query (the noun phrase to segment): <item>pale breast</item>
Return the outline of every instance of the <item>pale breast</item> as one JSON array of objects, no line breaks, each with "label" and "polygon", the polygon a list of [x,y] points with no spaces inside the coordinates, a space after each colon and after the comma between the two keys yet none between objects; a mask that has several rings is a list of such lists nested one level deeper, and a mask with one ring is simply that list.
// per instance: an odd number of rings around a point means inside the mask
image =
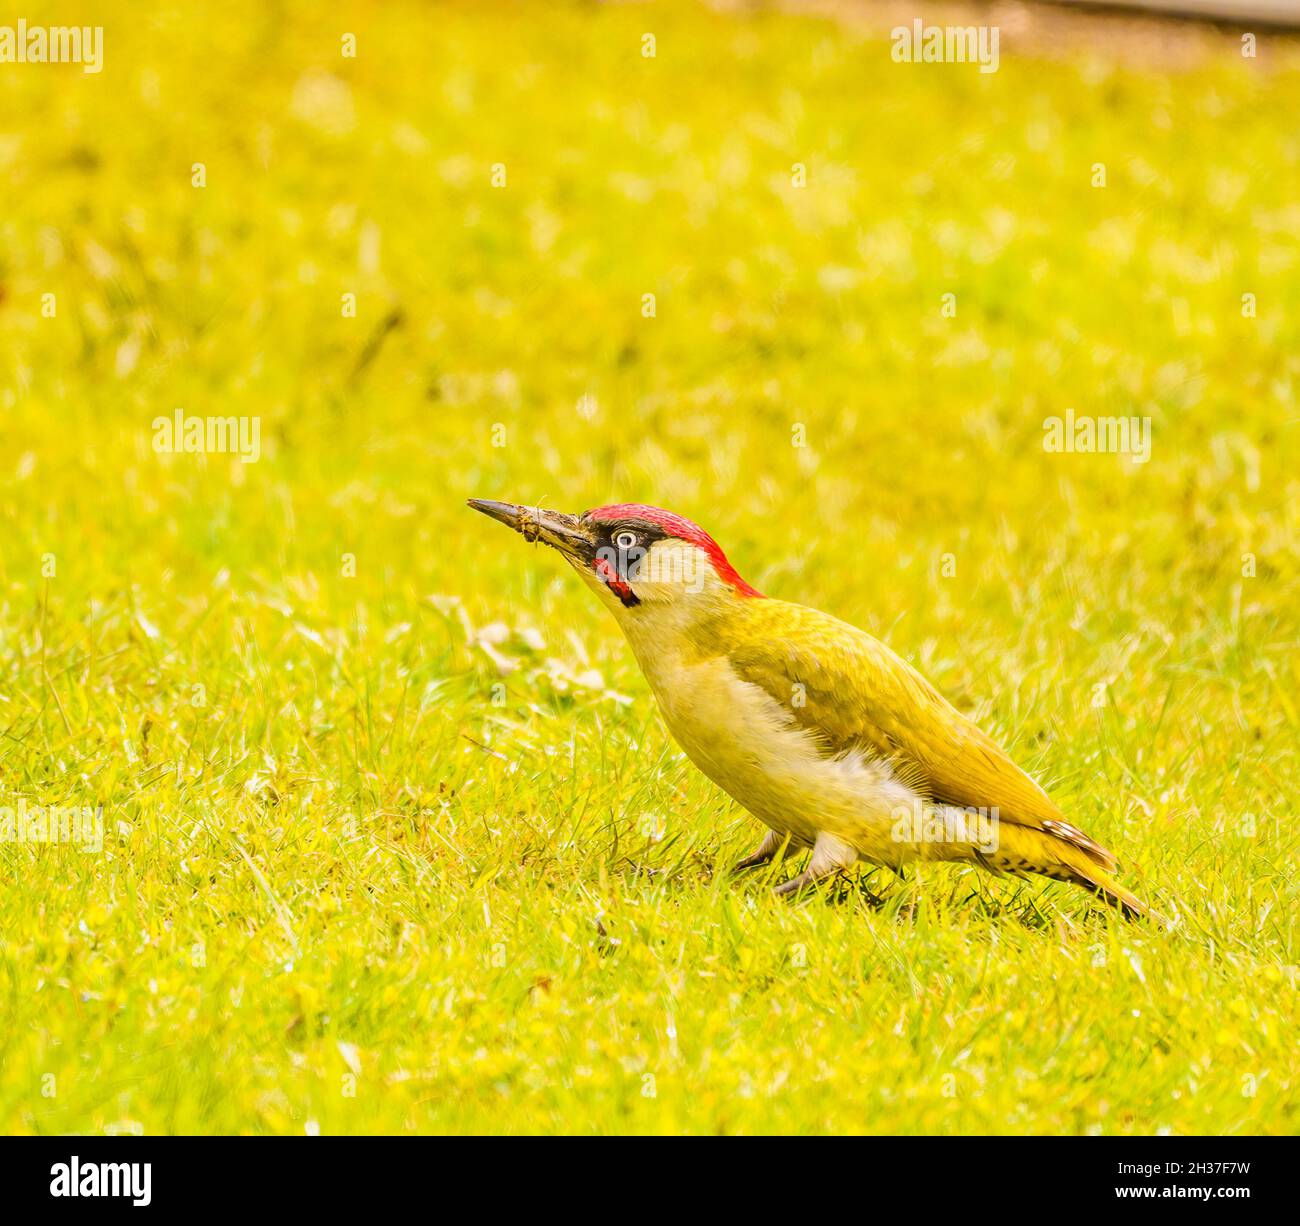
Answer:
[{"label": "pale breast", "polygon": [[835,834],[872,858],[882,858],[897,808],[914,804],[915,794],[894,778],[887,764],[856,755],[830,756],[766,691],[739,678],[724,657],[674,668],[671,678],[646,670],[671,734],[698,768],[768,826],[801,842],[812,842],[820,830]]}]

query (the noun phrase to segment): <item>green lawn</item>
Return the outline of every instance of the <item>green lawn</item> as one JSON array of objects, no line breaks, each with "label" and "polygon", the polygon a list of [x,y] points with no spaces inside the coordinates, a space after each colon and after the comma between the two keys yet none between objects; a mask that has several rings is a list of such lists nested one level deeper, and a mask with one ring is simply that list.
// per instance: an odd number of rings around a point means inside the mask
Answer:
[{"label": "green lawn", "polygon": [[[892,63],[888,37],[799,14],[717,12],[690,6],[229,3],[148,16],[136,4],[101,5],[105,67],[0,66],[0,806],[103,806],[103,847],[0,842],[0,1124],[8,1131],[433,1131],[1292,1133],[1298,1129],[1300,685],[1300,203],[1300,51],[1263,35],[1256,60],[1225,38],[1191,68],[1119,68],[1100,54],[1030,59],[1004,31],[1000,68]],[[1131,887],[1182,921],[1173,932],[1126,923],[1075,889],[938,866],[792,906],[722,872],[762,831],[677,751],[614,624],[562,563],[463,507],[466,495],[578,509],[624,499],[665,505],[702,522],[761,591],[818,606],[880,635],[1000,738],[1081,827],[1118,852]],[[1066,413],[1150,417],[1151,459],[1046,452],[1044,422]],[[154,421],[176,412],[257,418],[260,455],[156,453]]]}]

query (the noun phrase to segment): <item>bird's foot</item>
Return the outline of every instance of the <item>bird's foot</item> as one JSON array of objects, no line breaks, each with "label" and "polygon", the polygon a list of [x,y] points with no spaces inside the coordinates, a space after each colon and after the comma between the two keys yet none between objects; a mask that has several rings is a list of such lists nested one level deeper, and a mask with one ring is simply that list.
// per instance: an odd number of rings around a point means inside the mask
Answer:
[{"label": "bird's foot", "polygon": [[857,851],[833,835],[823,832],[818,834],[809,862],[805,870],[776,888],[774,893],[780,897],[795,895],[825,879],[851,867],[858,859]]},{"label": "bird's foot", "polygon": [[806,888],[811,888],[817,884],[820,879],[813,876],[809,871],[805,870],[789,880],[774,888],[773,894],[783,897],[798,894]]},{"label": "bird's foot", "polygon": [[730,872],[734,874],[768,864],[789,842],[789,836],[780,834],[774,830],[770,830],[756,851],[732,866]]}]

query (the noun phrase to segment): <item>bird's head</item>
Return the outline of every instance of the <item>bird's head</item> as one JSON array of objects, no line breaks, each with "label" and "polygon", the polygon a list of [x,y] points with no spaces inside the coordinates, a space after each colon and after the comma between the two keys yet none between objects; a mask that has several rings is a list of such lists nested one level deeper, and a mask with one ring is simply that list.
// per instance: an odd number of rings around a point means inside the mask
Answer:
[{"label": "bird's head", "polygon": [[528,541],[541,541],[557,550],[604,601],[625,627],[662,611],[684,616],[702,615],[727,602],[761,595],[740,577],[713,539],[693,522],[671,512],[642,504],[616,504],[590,510],[577,516],[539,508],[471,498],[469,505],[519,532]]}]

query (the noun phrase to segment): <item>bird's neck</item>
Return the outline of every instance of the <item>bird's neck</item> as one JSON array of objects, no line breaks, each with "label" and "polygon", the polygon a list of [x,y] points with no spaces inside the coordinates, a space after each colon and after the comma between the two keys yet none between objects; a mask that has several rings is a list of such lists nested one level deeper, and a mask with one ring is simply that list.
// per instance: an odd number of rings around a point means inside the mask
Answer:
[{"label": "bird's neck", "polygon": [[726,631],[729,621],[737,615],[736,603],[739,598],[724,593],[692,600],[639,605],[627,610],[618,620],[642,671],[654,687],[666,683],[677,670],[684,666],[724,654],[729,637]]}]

